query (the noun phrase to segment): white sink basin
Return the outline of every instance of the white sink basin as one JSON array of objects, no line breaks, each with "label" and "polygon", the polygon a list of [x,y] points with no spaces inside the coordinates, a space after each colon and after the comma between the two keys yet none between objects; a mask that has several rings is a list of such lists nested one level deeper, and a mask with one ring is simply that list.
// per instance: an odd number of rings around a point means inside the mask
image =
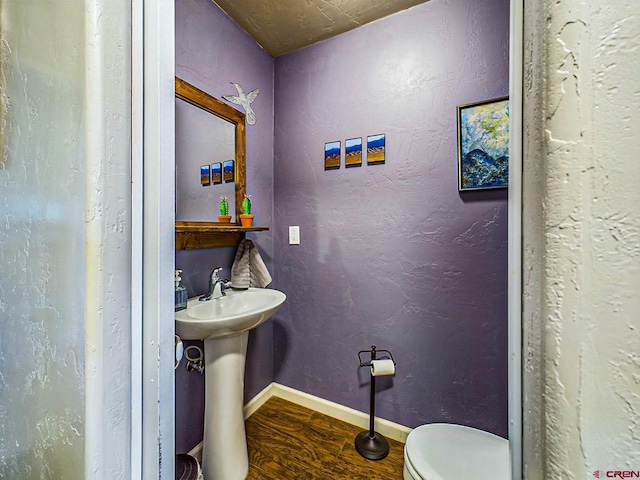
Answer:
[{"label": "white sink basin", "polygon": [[176,327],[176,332],[182,339],[195,340],[210,338],[218,338],[243,332],[256,327],[274,315],[286,298],[285,294],[277,290],[271,289],[250,288],[246,290],[226,290],[226,295],[206,301],[199,301],[198,297],[194,297],[188,300],[187,309],[175,313]]}]

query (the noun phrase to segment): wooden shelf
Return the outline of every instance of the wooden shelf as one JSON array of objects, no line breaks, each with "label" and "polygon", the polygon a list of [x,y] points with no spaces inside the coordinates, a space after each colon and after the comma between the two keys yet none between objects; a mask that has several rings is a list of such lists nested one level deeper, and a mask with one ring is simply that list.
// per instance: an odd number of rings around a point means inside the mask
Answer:
[{"label": "wooden shelf", "polygon": [[243,227],[239,225],[231,224],[223,224],[215,222],[207,222],[175,221],[175,250],[203,249],[208,248],[237,246],[241,239],[245,237],[246,232],[269,231],[268,227],[255,226],[249,227]]}]

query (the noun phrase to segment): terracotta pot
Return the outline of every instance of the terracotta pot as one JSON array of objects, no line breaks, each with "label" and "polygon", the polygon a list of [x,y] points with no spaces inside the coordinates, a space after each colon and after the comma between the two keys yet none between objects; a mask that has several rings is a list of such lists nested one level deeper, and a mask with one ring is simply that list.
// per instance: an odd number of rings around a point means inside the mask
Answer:
[{"label": "terracotta pot", "polygon": [[253,222],[254,216],[253,214],[240,214],[240,218],[242,226],[248,227],[252,226]]},{"label": "terracotta pot", "polygon": [[218,222],[221,223],[230,223],[232,217],[229,215],[218,215]]}]

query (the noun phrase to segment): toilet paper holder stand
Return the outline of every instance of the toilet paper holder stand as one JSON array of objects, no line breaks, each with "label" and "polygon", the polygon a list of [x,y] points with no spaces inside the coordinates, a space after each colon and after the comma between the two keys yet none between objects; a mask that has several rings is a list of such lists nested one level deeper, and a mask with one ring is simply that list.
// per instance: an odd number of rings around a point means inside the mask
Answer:
[{"label": "toilet paper holder stand", "polygon": [[[379,433],[375,432],[374,428],[375,406],[375,376],[371,373],[370,390],[370,413],[369,430],[359,433],[355,439],[355,447],[359,454],[365,458],[372,460],[382,460],[389,454],[389,445],[387,440]],[[377,350],[374,344],[370,350],[363,350],[358,352],[359,363],[359,367],[373,367],[373,361],[378,359],[377,354],[387,354],[395,366],[396,363],[391,353],[387,350]],[[361,356],[366,353],[370,354],[370,361],[364,363]]]}]

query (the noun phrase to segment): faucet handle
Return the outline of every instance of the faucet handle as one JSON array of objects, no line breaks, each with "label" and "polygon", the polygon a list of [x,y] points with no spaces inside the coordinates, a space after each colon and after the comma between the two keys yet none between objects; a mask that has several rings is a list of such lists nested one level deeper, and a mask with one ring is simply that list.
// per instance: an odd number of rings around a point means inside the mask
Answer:
[{"label": "faucet handle", "polygon": [[223,269],[222,267],[218,267],[214,269],[211,275],[211,277],[212,281],[216,281],[220,280],[220,278],[218,274],[218,272],[222,271]]}]

